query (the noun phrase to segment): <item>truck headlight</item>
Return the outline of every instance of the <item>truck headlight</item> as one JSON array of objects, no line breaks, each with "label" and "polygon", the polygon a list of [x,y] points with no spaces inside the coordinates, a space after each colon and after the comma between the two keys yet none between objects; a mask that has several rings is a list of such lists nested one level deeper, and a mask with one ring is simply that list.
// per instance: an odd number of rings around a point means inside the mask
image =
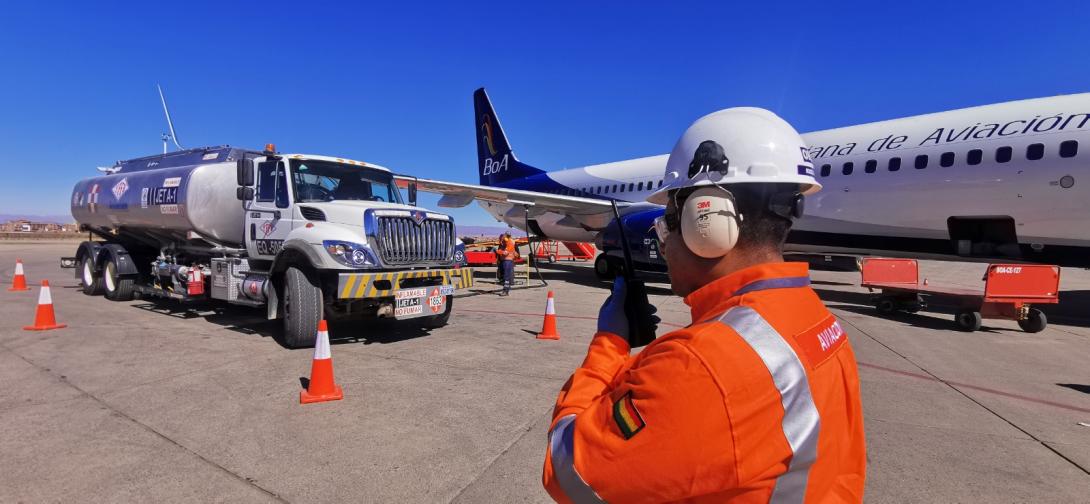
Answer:
[{"label": "truck headlight", "polygon": [[329,255],[338,262],[347,266],[354,267],[373,266],[377,265],[377,261],[368,247],[364,245],[348,242],[328,240],[323,242],[323,246]]}]

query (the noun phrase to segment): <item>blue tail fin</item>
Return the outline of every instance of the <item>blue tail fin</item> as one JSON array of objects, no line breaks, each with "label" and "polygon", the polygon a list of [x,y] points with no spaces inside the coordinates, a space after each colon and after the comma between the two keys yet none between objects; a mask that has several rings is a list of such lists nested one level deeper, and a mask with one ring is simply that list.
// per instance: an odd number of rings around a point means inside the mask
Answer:
[{"label": "blue tail fin", "polygon": [[492,186],[500,186],[509,181],[543,173],[544,171],[522,163],[515,156],[484,88],[479,88],[474,93],[475,128],[477,139],[478,160],[481,185]]}]

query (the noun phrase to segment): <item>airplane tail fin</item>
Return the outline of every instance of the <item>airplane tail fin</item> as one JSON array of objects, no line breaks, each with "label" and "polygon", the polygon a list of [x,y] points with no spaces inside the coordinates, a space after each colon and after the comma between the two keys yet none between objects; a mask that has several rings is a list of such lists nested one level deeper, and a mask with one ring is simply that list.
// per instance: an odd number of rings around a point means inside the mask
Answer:
[{"label": "airplane tail fin", "polygon": [[480,184],[487,186],[499,186],[511,180],[523,178],[544,172],[544,171],[518,161],[502,128],[491,103],[484,88],[474,91],[474,105]]}]

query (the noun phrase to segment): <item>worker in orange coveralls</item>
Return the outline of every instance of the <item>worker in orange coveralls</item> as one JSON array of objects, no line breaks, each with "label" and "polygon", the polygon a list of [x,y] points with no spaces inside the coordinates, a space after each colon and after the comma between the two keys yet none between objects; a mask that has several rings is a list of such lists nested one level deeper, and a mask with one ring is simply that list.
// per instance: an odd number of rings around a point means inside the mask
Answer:
[{"label": "worker in orange coveralls", "polygon": [[[549,432],[542,483],[557,502],[657,502],[670,501],[752,503],[861,502],[863,497],[866,462],[863,421],[856,360],[844,330],[811,289],[807,265],[782,261],[782,246],[791,224],[802,215],[804,196],[820,190],[804,141],[790,125],[768,110],[734,107],[700,118],[684,133],[668,159],[664,186],[647,200],[667,207],[654,226],[668,266],[672,288],[690,308],[693,323],[650,342],[634,341],[624,305],[635,297],[619,277],[599,314],[598,327],[584,361],[560,391]],[[641,352],[630,356],[631,347],[645,344]]]}]

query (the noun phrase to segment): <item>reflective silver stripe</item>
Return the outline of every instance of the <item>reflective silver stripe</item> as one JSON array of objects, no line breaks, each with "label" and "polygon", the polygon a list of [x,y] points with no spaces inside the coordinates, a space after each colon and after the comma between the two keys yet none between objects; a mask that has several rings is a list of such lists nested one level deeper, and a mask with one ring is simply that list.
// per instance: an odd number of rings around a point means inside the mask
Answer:
[{"label": "reflective silver stripe", "polygon": [[578,473],[574,465],[574,453],[573,440],[575,415],[569,415],[562,418],[550,434],[549,441],[553,473],[559,485],[572,502],[577,504],[584,503],[604,503]]},{"label": "reflective silver stripe", "polygon": [[786,472],[777,478],[770,503],[803,503],[805,498],[809,470],[816,460],[818,439],[820,428],[820,417],[812,397],[804,367],[794,350],[776,330],[772,327],[753,309],[741,305],[727,311],[719,320],[736,331],[759,356],[770,373],[780,394],[784,413],[782,429],[793,453]]}]

